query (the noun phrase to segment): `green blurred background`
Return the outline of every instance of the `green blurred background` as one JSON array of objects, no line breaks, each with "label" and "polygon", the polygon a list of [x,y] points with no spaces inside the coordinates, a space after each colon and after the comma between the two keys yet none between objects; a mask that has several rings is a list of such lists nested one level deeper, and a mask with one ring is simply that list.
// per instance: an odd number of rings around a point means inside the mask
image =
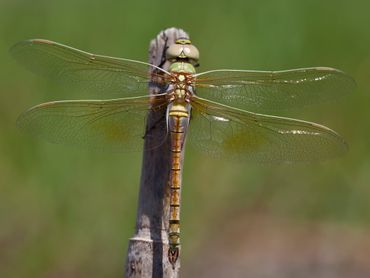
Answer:
[{"label": "green blurred background", "polygon": [[8,54],[9,47],[18,41],[30,38],[45,38],[95,53],[146,61],[149,41],[162,29],[173,26],[185,29],[201,53],[201,71],[218,68],[273,70],[314,66],[329,66],[341,69],[354,77],[358,85],[355,93],[335,102],[309,107],[302,110],[284,112],[284,115],[321,123],[334,129],[345,137],[350,146],[349,152],[337,160],[311,165],[272,166],[235,163],[208,158],[187,147],[183,195],[182,277],[370,277],[370,124],[370,28],[370,1],[233,1],[95,1],[0,0],[0,277],[122,277],[128,240],[134,231],[142,153],[94,153],[39,141],[18,131],[15,125],[16,118],[22,111],[38,103],[62,98],[63,90],[51,82],[34,75],[17,65]]}]

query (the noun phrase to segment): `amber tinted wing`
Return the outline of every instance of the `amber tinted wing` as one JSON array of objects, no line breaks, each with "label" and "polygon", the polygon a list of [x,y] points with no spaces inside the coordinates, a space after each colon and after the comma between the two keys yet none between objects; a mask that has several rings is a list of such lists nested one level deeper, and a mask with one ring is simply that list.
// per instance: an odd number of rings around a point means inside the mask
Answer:
[{"label": "amber tinted wing", "polygon": [[169,74],[166,71],[153,65],[142,62],[93,54],[54,42],[46,40],[35,39],[19,42],[9,50],[16,60],[32,71],[41,75],[63,81],[67,84],[77,85],[78,89],[87,93],[91,96],[101,99],[142,96],[147,94],[148,83],[152,76],[149,76],[149,70],[160,73],[158,76]]},{"label": "amber tinted wing", "polygon": [[96,100],[66,101],[60,101],[45,103],[34,107],[25,112],[19,117],[17,122],[19,127],[23,130],[48,141],[54,143],[58,143],[83,147],[123,151],[130,151],[142,148],[144,135],[151,136],[151,131],[155,129],[161,129],[165,131],[161,133],[162,138],[157,138],[151,141],[157,145],[148,145],[148,148],[154,148],[161,144],[165,139],[167,130],[165,120],[154,123],[158,126],[151,126],[145,133],[145,121],[148,111],[157,111],[156,113],[163,112],[166,106],[166,101],[164,95],[160,95],[154,98],[142,97],[110,100],[106,101]]},{"label": "amber tinted wing", "polygon": [[205,152],[213,156],[220,157],[230,158],[242,161],[275,162],[315,161],[328,159],[341,154],[346,151],[347,146],[344,140],[337,133],[326,127],[313,123],[292,119],[252,113],[229,107],[213,102],[208,101],[197,97],[193,97],[192,102],[192,119],[190,123],[189,138],[190,142],[200,150]]},{"label": "amber tinted wing", "polygon": [[282,71],[256,71],[234,70],[216,70],[200,73],[196,75],[196,92],[198,96],[204,98],[227,105],[245,110],[256,112],[262,112],[275,111],[283,109],[301,107],[308,104],[323,102],[332,99],[336,99],[348,93],[352,92],[355,88],[355,82],[350,76],[336,69],[324,67],[317,67],[315,68],[306,68]]}]

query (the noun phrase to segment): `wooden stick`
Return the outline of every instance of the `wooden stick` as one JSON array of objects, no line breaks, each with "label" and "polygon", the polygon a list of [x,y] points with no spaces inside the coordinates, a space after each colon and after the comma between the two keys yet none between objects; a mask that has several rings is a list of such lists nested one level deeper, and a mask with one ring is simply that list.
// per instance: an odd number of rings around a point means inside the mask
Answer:
[{"label": "wooden stick", "polygon": [[[168,182],[170,170],[170,140],[169,135],[167,141],[159,147],[149,150],[144,151],[143,158],[139,200],[136,223],[136,230],[134,236],[130,239],[126,263],[126,277],[131,278],[163,277],[168,278],[178,277],[180,262],[177,263],[174,270],[167,257],[168,251],[168,237],[167,233],[169,220],[169,193]],[[159,66],[167,71],[170,65],[165,59],[165,52],[168,46],[176,41],[177,37],[189,38],[188,34],[183,30],[175,28],[169,28],[159,33],[157,37],[151,41],[149,51],[149,63]],[[147,128],[155,126],[166,126],[163,124],[157,124],[161,121],[165,121],[165,110],[163,113],[153,112],[148,113]],[[163,128],[150,130],[152,136],[145,138],[144,146],[148,146],[159,145],[154,141],[164,137],[162,135],[167,131]],[[149,94],[155,94],[162,93],[165,88],[161,88],[153,84],[149,84]]]}]

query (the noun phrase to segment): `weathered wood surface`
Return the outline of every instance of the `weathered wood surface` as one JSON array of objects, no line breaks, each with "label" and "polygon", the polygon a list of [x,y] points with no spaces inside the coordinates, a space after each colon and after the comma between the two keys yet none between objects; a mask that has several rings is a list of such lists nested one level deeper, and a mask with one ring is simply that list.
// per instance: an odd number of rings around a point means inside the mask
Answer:
[{"label": "weathered wood surface", "polygon": [[[170,141],[168,140],[158,148],[145,151],[143,155],[142,171],[136,223],[136,230],[134,235],[129,242],[128,253],[126,263],[126,277],[130,278],[169,277],[178,277],[180,262],[177,262],[175,269],[173,269],[167,258],[168,248],[168,238],[167,234],[169,215],[169,193],[168,182],[170,170]],[[165,51],[167,47],[181,37],[190,38],[182,29],[170,28],[159,33],[157,37],[151,41],[149,51],[149,63],[159,66],[167,70],[170,64],[165,61]],[[158,120],[165,121],[164,114],[158,115],[160,113],[149,113],[147,127],[152,127],[154,122],[156,126],[165,126],[162,124],[158,124]],[[160,134],[167,131],[163,128],[150,131],[159,135],[145,138],[145,145],[151,145],[154,143],[148,141],[164,137]],[[163,88],[159,88],[153,84],[149,84],[149,94],[157,94],[163,91]]]}]

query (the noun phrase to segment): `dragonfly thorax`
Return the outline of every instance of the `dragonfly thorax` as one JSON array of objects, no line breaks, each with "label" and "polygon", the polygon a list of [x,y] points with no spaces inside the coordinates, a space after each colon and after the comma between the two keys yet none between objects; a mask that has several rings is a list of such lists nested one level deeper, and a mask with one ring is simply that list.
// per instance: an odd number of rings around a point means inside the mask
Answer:
[{"label": "dragonfly thorax", "polygon": [[190,63],[185,61],[176,61],[170,65],[169,71],[172,72],[176,72],[181,73],[181,72],[185,73],[194,74],[196,73],[194,66]]},{"label": "dragonfly thorax", "polygon": [[189,63],[185,62],[176,62],[172,63],[169,70],[170,70],[172,77],[171,82],[172,91],[170,100],[175,100],[178,102],[188,102],[192,91],[193,80],[194,80],[193,74],[195,73],[195,69],[193,65]]},{"label": "dragonfly thorax", "polygon": [[168,89],[168,99],[169,103],[168,110],[168,116],[182,117],[189,118],[190,116],[189,112],[190,106],[190,101],[192,94],[193,96],[193,91],[192,86],[193,78],[192,74],[184,72],[171,72],[172,76]]},{"label": "dragonfly thorax", "polygon": [[178,103],[190,102],[190,98],[193,93],[193,88],[192,90],[193,82],[194,78],[193,75],[186,72],[171,72],[172,76],[168,90],[169,94],[169,99],[170,101],[174,101]]}]

